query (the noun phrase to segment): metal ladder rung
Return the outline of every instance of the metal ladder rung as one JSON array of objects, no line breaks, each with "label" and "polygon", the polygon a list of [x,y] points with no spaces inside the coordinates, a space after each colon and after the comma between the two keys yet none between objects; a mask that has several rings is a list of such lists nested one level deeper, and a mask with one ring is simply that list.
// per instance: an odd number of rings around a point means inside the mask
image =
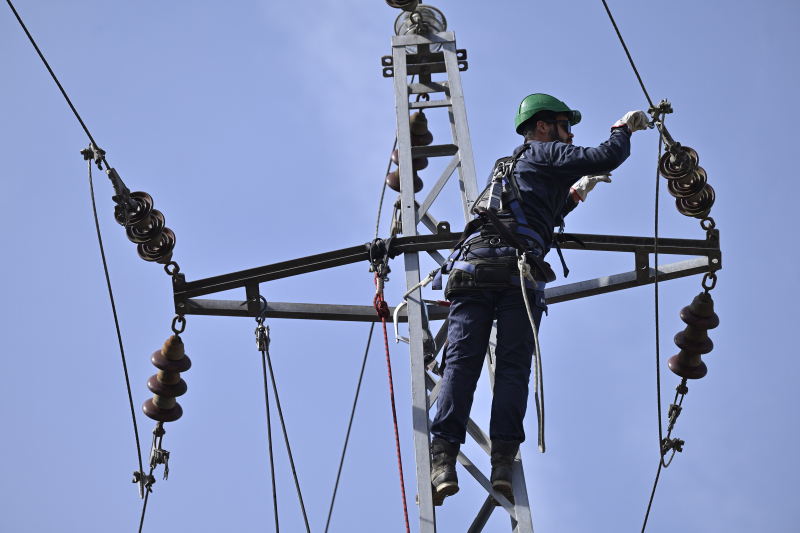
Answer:
[{"label": "metal ladder rung", "polygon": [[408,85],[409,94],[414,94],[443,92],[449,96],[449,82],[429,82],[427,83],[413,83]]},{"label": "metal ladder rung", "polygon": [[410,109],[424,109],[431,108],[448,107],[452,106],[451,100],[449,99],[427,101],[411,102],[409,105]]},{"label": "metal ladder rung", "polygon": [[441,145],[421,146],[415,147],[411,147],[411,152],[412,158],[427,157],[441,157],[452,156],[459,152],[459,147],[454,144],[445,144]]}]

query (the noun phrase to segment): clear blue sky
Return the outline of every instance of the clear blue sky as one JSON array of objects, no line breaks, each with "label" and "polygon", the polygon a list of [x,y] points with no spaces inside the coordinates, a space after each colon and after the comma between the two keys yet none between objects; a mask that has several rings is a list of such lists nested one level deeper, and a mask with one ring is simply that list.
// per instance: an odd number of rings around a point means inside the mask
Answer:
[{"label": "clear blue sky", "polygon": [[[389,53],[395,12],[380,0],[267,2],[126,2],[18,0],[16,6],[109,160],[132,190],[148,191],[178,237],[175,258],[191,280],[371,241],[378,199],[395,127],[392,81],[381,76],[380,56]],[[669,97],[676,111],[667,121],[674,138],[696,149],[718,196],[713,215],[721,232],[723,267],[714,297],[720,318],[706,378],[692,384],[674,434],[687,443],[661,478],[647,531],[795,531],[798,523],[797,384],[800,351],[796,344],[798,268],[795,172],[800,9],[796,2],[650,2],[614,0],[609,3],[653,100]],[[0,299],[3,303],[0,403],[0,452],[5,464],[0,500],[3,531],[135,531],[142,507],[130,475],[137,465],[127,397],[91,212],[85,164],[78,152],[89,143],[9,9],[0,9],[0,170],[4,191]],[[657,466],[653,290],[650,286],[552,306],[541,331],[547,394],[548,452],[538,454],[532,405],[523,450],[535,529],[539,532],[639,531]],[[462,77],[479,180],[520,142],[511,125],[518,101],[531,92],[553,93],[585,117],[575,131],[577,144],[597,145],[625,112],[648,106],[600,2],[464,2],[438,1],[470,60]],[[251,319],[190,317],[183,337],[192,360],[182,420],[168,425],[164,445],[172,454],[170,480],[155,483],[144,531],[268,531],[273,529],[261,370]],[[313,532],[323,530],[369,325],[364,324],[270,320],[275,371]],[[373,342],[330,531],[403,531],[385,363],[381,342]],[[95,187],[145,458],[153,423],[140,412],[154,368],[148,358],[169,335],[173,312],[169,279],[159,266],[142,262],[112,217],[111,187],[103,174],[95,172]],[[570,232],[652,236],[657,136],[653,130],[635,134],[631,158],[567,219]],[[374,287],[365,264],[262,285],[269,301],[370,304]],[[666,369],[666,359],[677,352],[671,337],[684,327],[677,314],[699,291],[699,277],[661,285],[661,343],[664,408],[679,379]],[[407,346],[391,346],[412,531],[417,529]],[[437,512],[441,531],[465,531],[483,500],[482,489],[462,470],[462,491]],[[633,256],[569,250],[570,282],[632,270]],[[281,437],[275,432],[281,524],[285,531],[302,531],[302,521]],[[665,193],[660,200],[662,237],[704,238],[697,221],[680,216]],[[460,226],[457,187],[449,185],[431,213]],[[488,428],[489,391],[482,379],[472,416]],[[443,113],[428,115],[437,142],[450,138]],[[387,286],[387,298],[394,306],[404,291],[398,273]],[[508,518],[498,510],[485,531],[507,531]],[[437,162],[421,173],[427,191],[444,163]],[[471,443],[464,450],[486,470],[489,459]],[[380,234],[387,235],[393,197],[387,194]],[[243,300],[243,290],[222,297]]]}]

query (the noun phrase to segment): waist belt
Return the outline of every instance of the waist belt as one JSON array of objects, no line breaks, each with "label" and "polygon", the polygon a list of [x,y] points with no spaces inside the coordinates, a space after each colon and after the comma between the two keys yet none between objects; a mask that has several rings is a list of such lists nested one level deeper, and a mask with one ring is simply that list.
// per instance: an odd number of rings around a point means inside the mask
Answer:
[{"label": "waist belt", "polygon": [[[471,274],[475,274],[475,265],[466,261],[461,261],[461,255],[464,251],[463,246],[476,238],[482,237],[479,231],[471,234],[457,244],[454,250],[445,261],[433,281],[432,290],[442,290],[442,275],[447,274],[454,269],[462,270]],[[538,233],[531,229],[523,227],[518,227],[516,232],[531,238],[536,242],[541,245],[544,250],[550,249],[544,246],[544,241]],[[530,280],[526,280],[526,287],[532,289],[539,290],[543,290],[546,282],[537,280],[538,288]],[[520,282],[518,276],[509,275],[509,283],[519,286]],[[513,256],[509,253],[509,257]]]}]

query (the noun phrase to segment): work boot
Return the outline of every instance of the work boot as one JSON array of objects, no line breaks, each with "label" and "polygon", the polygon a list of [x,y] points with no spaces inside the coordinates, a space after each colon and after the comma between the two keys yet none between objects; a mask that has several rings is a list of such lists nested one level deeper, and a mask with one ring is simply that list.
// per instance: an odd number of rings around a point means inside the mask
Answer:
[{"label": "work boot", "polygon": [[[493,489],[501,494],[508,499],[511,504],[514,504],[512,484],[512,467],[519,448],[519,441],[512,441],[508,442],[497,439],[491,439],[491,481]],[[497,500],[493,499],[493,504],[499,507],[500,503]]]},{"label": "work boot", "polygon": [[460,447],[460,443],[452,443],[443,439],[433,438],[431,446],[432,451],[431,468],[431,477],[433,488],[433,502],[435,506],[442,506],[445,497],[456,494],[459,490],[456,469],[456,462]]}]

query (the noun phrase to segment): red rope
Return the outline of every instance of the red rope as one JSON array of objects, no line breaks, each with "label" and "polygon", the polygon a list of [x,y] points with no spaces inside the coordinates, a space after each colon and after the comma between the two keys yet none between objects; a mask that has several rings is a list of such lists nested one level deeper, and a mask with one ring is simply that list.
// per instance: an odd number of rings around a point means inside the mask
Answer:
[{"label": "red rope", "polygon": [[[388,306],[384,299],[382,290],[377,290],[373,302],[376,311],[382,322],[386,356],[393,421],[394,427],[400,482],[402,499],[406,529],[407,533],[410,533],[410,529],[405,492],[403,471],[398,428],[394,395],[392,374],[387,331],[386,320],[390,315],[390,311]],[[378,287],[379,279],[376,272],[375,278],[376,290]]]}]

